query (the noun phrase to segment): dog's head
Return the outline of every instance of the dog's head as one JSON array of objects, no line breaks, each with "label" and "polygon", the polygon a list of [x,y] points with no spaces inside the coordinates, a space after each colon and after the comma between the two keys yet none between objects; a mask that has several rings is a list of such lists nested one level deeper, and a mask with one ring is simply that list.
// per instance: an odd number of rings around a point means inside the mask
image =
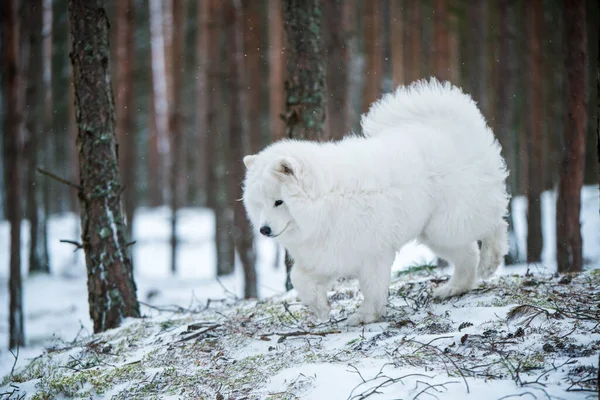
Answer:
[{"label": "dog's head", "polygon": [[302,194],[301,178],[303,174],[303,167],[297,159],[289,156],[272,155],[268,152],[245,156],[243,160],[246,167],[246,176],[244,182],[243,202],[252,225],[263,235],[267,237],[278,238],[283,242],[299,234],[299,228],[293,210],[298,209],[300,198]]}]

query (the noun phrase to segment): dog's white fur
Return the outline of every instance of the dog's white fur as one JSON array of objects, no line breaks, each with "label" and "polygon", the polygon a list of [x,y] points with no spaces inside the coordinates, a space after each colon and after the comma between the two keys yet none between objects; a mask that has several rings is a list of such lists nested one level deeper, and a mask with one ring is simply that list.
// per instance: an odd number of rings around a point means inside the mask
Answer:
[{"label": "dog's white fur", "polygon": [[[449,282],[434,291],[434,296],[444,298],[466,292],[475,287],[478,279],[492,275],[507,251],[506,224],[504,220],[507,210],[508,198],[505,188],[507,173],[500,146],[471,97],[449,83],[432,79],[419,81],[383,96],[361,119],[364,137],[349,136],[338,142],[319,143],[310,141],[284,140],[274,143],[256,155],[246,156],[244,162],[247,168],[243,200],[250,220],[256,228],[268,226],[275,237],[290,253],[295,262],[290,277],[301,301],[314,310],[320,319],[327,318],[330,311],[326,291],[338,277],[357,277],[365,300],[358,311],[349,317],[349,325],[376,321],[385,316],[391,267],[397,251],[410,240],[417,239],[456,267]],[[275,200],[282,200],[283,204],[275,207]]]}]

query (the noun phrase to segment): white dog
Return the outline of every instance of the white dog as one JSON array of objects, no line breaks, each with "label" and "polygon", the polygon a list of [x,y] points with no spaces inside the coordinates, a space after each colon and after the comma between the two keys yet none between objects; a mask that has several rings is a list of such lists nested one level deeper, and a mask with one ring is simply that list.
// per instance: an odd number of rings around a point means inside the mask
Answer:
[{"label": "white dog", "polygon": [[508,175],[500,146],[471,97],[448,82],[419,81],[383,96],[361,120],[364,137],[349,136],[341,141],[324,143],[296,140],[278,141],[257,154],[244,157],[246,172],[243,199],[250,221],[263,235],[277,239],[290,253],[295,262],[290,277],[300,299],[322,319],[327,318],[330,310],[326,292],[334,280],[341,277],[357,277],[364,300],[358,311],[347,319],[349,325],[374,322],[385,316],[392,265],[398,250],[409,241],[417,239],[456,267],[450,281],[433,291],[434,297],[443,298],[464,293],[475,287],[477,280],[492,275],[507,251],[506,216],[508,201],[505,182]]}]

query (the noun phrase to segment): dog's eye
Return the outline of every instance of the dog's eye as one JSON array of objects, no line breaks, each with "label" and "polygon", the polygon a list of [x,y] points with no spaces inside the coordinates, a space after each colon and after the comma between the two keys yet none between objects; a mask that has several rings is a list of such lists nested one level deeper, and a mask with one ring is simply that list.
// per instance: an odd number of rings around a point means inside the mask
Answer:
[{"label": "dog's eye", "polygon": [[281,200],[276,200],[274,204],[275,207],[277,207],[283,204],[283,201]]}]

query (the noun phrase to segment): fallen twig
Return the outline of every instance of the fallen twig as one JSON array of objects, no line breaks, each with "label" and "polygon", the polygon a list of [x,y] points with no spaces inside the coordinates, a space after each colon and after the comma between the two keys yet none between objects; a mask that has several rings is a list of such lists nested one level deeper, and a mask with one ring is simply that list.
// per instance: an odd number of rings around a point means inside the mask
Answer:
[{"label": "fallen twig", "polygon": [[178,343],[191,340],[199,337],[204,334],[217,328],[221,326],[220,324],[216,324],[208,327],[176,341],[175,343]]}]

